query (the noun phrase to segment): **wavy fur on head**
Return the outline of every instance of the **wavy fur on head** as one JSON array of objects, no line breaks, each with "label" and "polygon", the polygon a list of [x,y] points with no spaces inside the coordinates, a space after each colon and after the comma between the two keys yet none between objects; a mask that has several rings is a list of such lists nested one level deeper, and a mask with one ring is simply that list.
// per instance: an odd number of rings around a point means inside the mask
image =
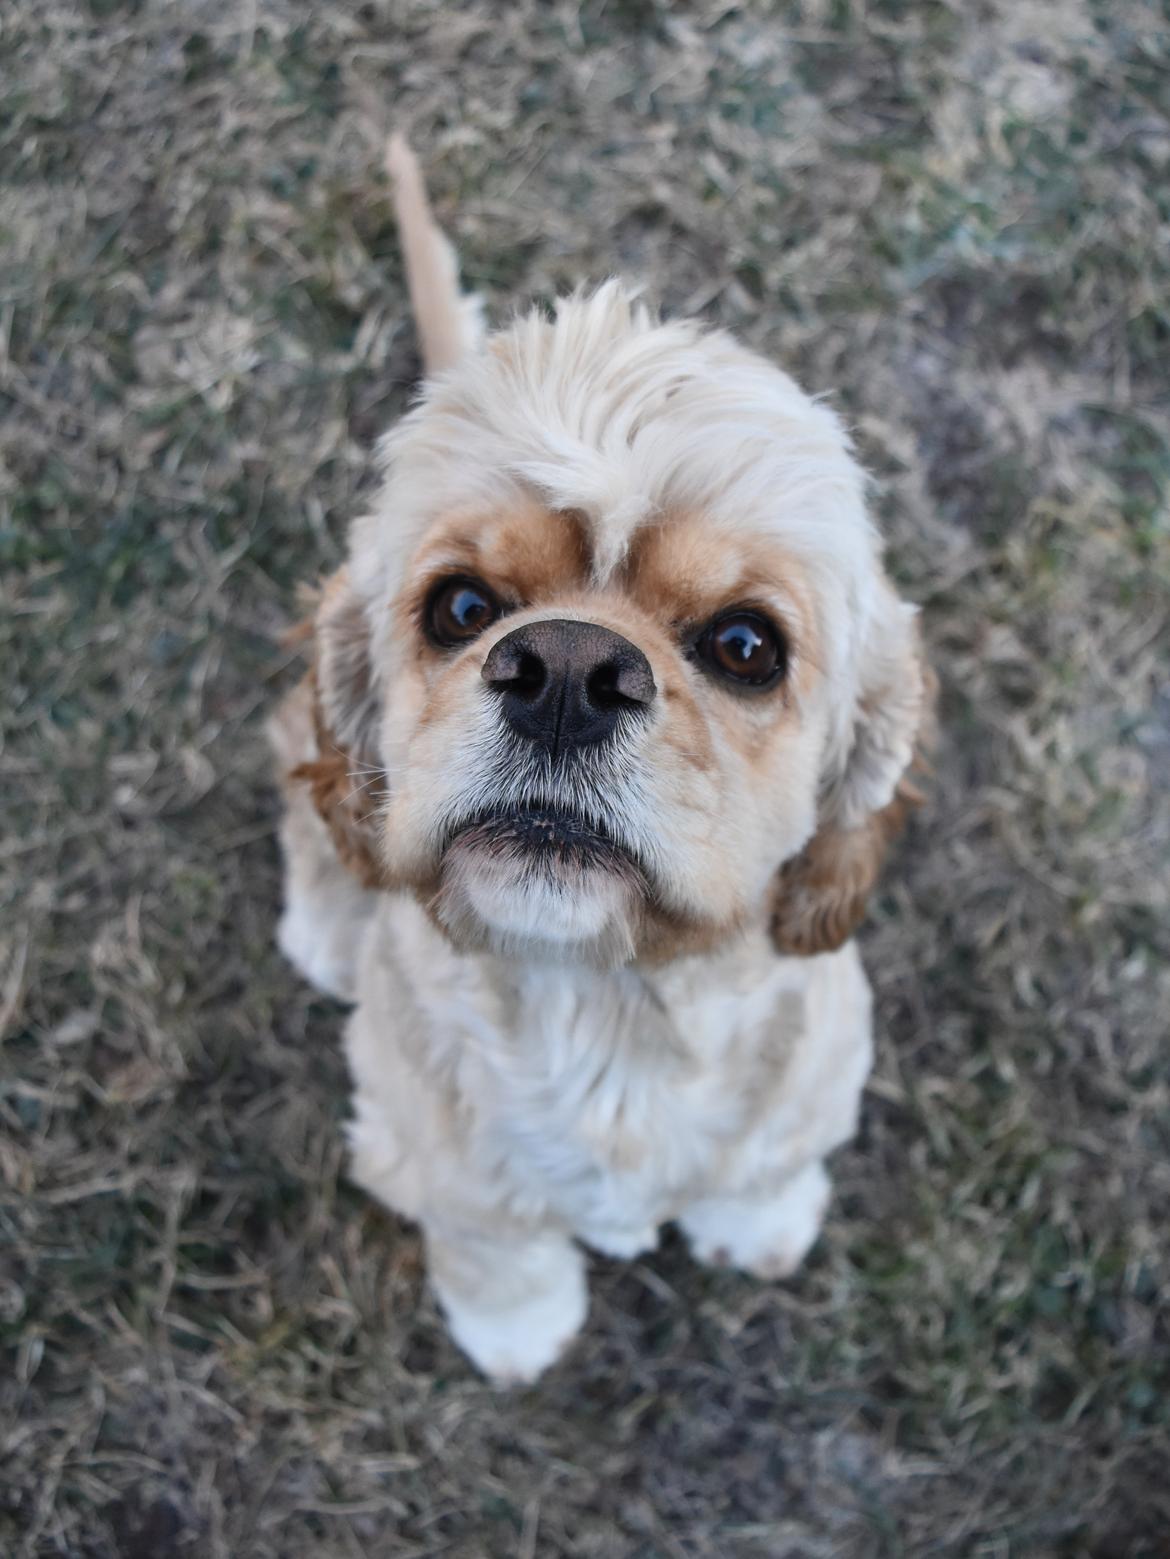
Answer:
[{"label": "wavy fur on head", "polygon": [[[870,1054],[869,993],[851,937],[915,790],[907,775],[929,720],[932,689],[913,613],[889,584],[848,437],[834,412],[729,336],[688,321],[662,322],[616,281],[530,314],[483,342],[455,287],[453,254],[433,223],[414,161],[402,145],[391,156],[412,291],[433,378],[379,448],[383,482],[373,507],[352,526],[347,564],[323,586],[312,620],[312,675],[273,720],[289,783],[282,946],[321,985],[358,999],[347,1040],[358,1095],[352,1135],[358,1179],[425,1229],[435,1286],[461,1346],[498,1379],[529,1378],[554,1358],[584,1317],[583,1269],[571,1236],[623,1255],[653,1243],[659,1223],[678,1218],[698,1254],[774,1276],[792,1270],[816,1235],[828,1196],[823,1156],[851,1133]],[[567,672],[544,735],[507,700],[534,698],[552,671],[528,648],[555,642],[617,646],[640,665],[637,698],[620,690],[614,661]],[[744,614],[774,648],[771,679],[736,681],[709,654],[716,627]],[[614,711],[611,725],[579,746],[560,740],[566,702],[587,695]],[[435,602],[470,586],[480,605],[463,638],[436,625]]]}]

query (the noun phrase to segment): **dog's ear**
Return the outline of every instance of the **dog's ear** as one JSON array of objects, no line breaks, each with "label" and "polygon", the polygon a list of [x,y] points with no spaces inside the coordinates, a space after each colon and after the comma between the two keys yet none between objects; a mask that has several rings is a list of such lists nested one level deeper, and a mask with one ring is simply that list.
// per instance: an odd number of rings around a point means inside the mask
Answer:
[{"label": "dog's ear", "polygon": [[314,623],[315,662],[319,713],[322,725],[338,745],[366,767],[376,760],[379,707],[372,669],[369,625],[364,602],[352,586],[348,568],[342,567],[322,585]]},{"label": "dog's ear", "polygon": [[368,888],[384,884],[377,820],[386,791],[377,748],[378,699],[372,670],[369,629],[364,603],[354,590],[344,567],[323,584],[312,626],[313,650],[312,676],[317,757],[298,766],[289,777],[309,784],[313,803],[329,829],[340,859]]},{"label": "dog's ear", "polygon": [[826,782],[817,831],[804,849],[778,872],[771,905],[771,933],[779,952],[804,956],[837,949],[853,934],[862,919],[888,849],[901,830],[909,809],[923,799],[908,774],[929,745],[936,681],[923,657],[914,610],[900,601],[885,580],[862,648],[861,687],[852,719]]}]

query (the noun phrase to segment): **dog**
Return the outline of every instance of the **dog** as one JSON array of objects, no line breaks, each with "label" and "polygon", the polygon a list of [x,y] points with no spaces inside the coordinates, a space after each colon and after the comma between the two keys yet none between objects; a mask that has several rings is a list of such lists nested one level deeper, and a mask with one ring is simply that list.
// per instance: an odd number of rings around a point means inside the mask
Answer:
[{"label": "dog", "polygon": [[584,1246],[623,1259],[654,1248],[663,1224],[676,1222],[698,1260],[777,1280],[794,1272],[818,1236],[830,1194],[825,1157],[853,1135],[871,1059],[871,994],[852,935],[915,791],[910,772],[928,719],[931,687],[915,616],[885,575],[862,472],[835,412],[729,334],[688,321],[663,322],[614,279],[487,334],[477,298],[461,296],[454,252],[433,220],[416,160],[400,139],[387,154],[426,377],[418,402],[381,441],[378,498],[352,526],[346,565],[321,587],[309,626],[311,670],[271,721],[284,796],[285,901],[278,944],[318,988],[353,1003],[345,1041],[356,1094],[350,1136],[355,1180],[423,1231],[430,1280],[456,1343],[495,1382],[530,1382],[561,1355],[587,1316]]}]

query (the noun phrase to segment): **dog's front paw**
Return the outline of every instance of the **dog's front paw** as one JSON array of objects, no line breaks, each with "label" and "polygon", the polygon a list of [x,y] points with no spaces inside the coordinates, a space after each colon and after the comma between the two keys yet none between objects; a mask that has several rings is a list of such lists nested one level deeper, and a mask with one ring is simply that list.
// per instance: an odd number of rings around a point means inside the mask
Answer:
[{"label": "dog's front paw", "polygon": [[560,1267],[549,1284],[510,1304],[492,1306],[446,1292],[436,1283],[436,1290],[455,1340],[476,1366],[498,1385],[506,1387],[533,1382],[560,1357],[583,1324],[587,1313],[587,1291],[580,1258]]},{"label": "dog's front paw", "polygon": [[695,1203],[679,1221],[697,1259],[709,1265],[743,1269],[762,1279],[775,1280],[793,1274],[818,1237],[829,1199],[830,1182],[822,1164],[817,1162],[801,1171],[769,1198],[717,1198]]}]

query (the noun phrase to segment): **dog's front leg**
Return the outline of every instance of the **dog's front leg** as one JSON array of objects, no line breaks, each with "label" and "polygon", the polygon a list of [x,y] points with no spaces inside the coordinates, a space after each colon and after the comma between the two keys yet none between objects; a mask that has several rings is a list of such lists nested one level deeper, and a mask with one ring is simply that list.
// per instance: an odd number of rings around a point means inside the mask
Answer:
[{"label": "dog's front leg", "polygon": [[[269,739],[280,761],[285,808],[279,831],[284,865],[284,905],[277,932],[278,946],[295,968],[318,989],[343,1001],[355,1000],[357,952],[378,898],[340,860],[334,840],[314,805],[307,785],[290,780],[290,773],[319,756],[310,684],[306,679],[283,700],[268,726]],[[360,775],[351,788],[361,790]]]},{"label": "dog's front leg", "polygon": [[583,1255],[566,1235],[558,1231],[509,1228],[487,1232],[424,1223],[430,1278],[456,1341],[477,1366],[501,1386],[531,1382],[556,1361],[583,1324],[588,1309]]}]

